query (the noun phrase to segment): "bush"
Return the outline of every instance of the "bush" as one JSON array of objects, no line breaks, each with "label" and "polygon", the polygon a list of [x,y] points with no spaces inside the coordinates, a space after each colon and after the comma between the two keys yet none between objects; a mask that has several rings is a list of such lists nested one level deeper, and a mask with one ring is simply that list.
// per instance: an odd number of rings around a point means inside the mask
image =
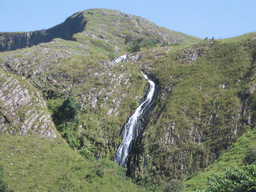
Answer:
[{"label": "bush", "polygon": [[80,103],[76,101],[74,97],[68,97],[63,103],[60,107],[59,110],[59,117],[62,119],[67,121],[74,120],[79,111],[81,107]]},{"label": "bush", "polygon": [[96,172],[99,177],[103,178],[104,176],[104,170],[100,169],[98,169],[97,172]]},{"label": "bush", "polygon": [[131,52],[136,52],[140,51],[140,43],[137,41],[133,41],[131,47]]},{"label": "bush", "polygon": [[181,192],[185,189],[184,188],[182,181],[174,179],[172,179],[167,186],[166,186],[164,191],[167,192]]},{"label": "bush", "polygon": [[[208,189],[205,191],[212,192],[221,192],[219,191],[227,192],[231,191],[238,192],[255,192],[256,190],[256,165],[249,165],[243,169],[241,169],[237,167],[233,167],[229,169],[226,169],[225,172],[219,175],[215,174],[212,176],[207,178],[208,182]],[[197,192],[201,191],[197,190]]]},{"label": "bush", "polygon": [[81,107],[80,103],[76,101],[74,97],[69,97],[62,103],[62,105],[60,101],[56,100],[49,101],[47,104],[48,107],[52,113],[52,117],[57,129],[65,140],[66,140],[72,149],[74,148],[78,148],[80,147],[80,143],[77,137],[76,133],[78,129],[80,123],[80,119],[76,117]]},{"label": "bush", "polygon": [[244,164],[248,165],[255,164],[256,164],[256,146],[252,146],[248,148],[245,158],[243,160]]},{"label": "bush", "polygon": [[156,45],[157,41],[154,39],[150,39],[152,40],[146,40],[141,42],[140,45],[142,47],[154,47]]},{"label": "bush", "polygon": [[86,148],[84,146],[79,150],[77,151],[82,155],[87,158],[91,157],[92,155],[91,151]]},{"label": "bush", "polygon": [[90,173],[89,171],[86,175],[86,178],[90,178],[92,175],[91,171]]},{"label": "bush", "polygon": [[4,170],[2,166],[0,166],[0,192],[5,192],[9,191],[8,186],[8,185],[4,179],[3,173],[4,175]]},{"label": "bush", "polygon": [[168,46],[170,44],[168,43],[169,42],[163,41],[161,45],[161,47]]},{"label": "bush", "polygon": [[131,35],[129,33],[127,36],[126,34],[125,40],[125,44],[126,44],[132,41],[133,39]]},{"label": "bush", "polygon": [[155,184],[153,184],[149,189],[150,191],[157,192],[162,191],[161,187],[159,185]]}]

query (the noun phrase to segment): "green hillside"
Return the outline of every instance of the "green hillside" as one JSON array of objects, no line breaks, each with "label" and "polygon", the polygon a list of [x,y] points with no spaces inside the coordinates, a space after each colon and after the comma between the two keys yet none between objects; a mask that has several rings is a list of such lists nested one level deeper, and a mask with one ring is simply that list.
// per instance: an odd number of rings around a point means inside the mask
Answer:
[{"label": "green hillside", "polygon": [[231,147],[237,140],[241,136],[255,126],[253,121],[255,104],[255,53],[256,49],[255,42],[255,33],[251,33],[231,40],[208,40],[195,45],[191,47],[168,53],[164,52],[162,48],[143,52],[144,56],[139,62],[143,70],[148,71],[153,79],[161,84],[161,93],[158,99],[158,105],[141,139],[137,144],[140,148],[132,161],[138,166],[132,170],[133,177],[135,177],[139,183],[167,183],[172,179],[178,179],[185,180],[189,179],[198,172],[203,171]]},{"label": "green hillside", "polygon": [[4,168],[4,179],[8,184],[10,189],[17,191],[128,191],[142,191],[130,179],[125,176],[125,170],[113,162],[105,159],[102,159],[98,161],[94,159],[86,159],[73,150],[61,139],[50,140],[36,137],[37,136],[29,136],[24,137],[7,135],[2,135],[0,138],[0,156],[1,164]]},{"label": "green hillside", "polygon": [[255,128],[243,135],[239,138],[235,144],[233,144],[229,151],[225,153],[217,160],[211,165],[203,172],[198,174],[194,177],[192,179],[185,181],[186,187],[185,191],[196,191],[196,189],[203,189],[207,188],[207,176],[211,176],[215,173],[221,173],[226,169],[224,168],[229,168],[235,166],[240,167],[244,167],[243,159],[245,158],[247,152],[249,147],[255,147],[256,145],[256,132]]},{"label": "green hillside", "polygon": [[[3,177],[0,172],[0,191],[2,191],[1,185],[6,182],[10,190],[15,191],[109,191],[127,191],[128,188],[132,191],[142,191],[132,181],[129,177],[126,177],[125,169],[119,166],[114,162],[108,159],[101,159],[97,160],[91,156],[85,156],[83,150],[79,151],[71,149],[65,140],[61,138],[59,133],[55,134],[57,131],[50,118],[50,122],[45,130],[44,123],[48,123],[44,115],[50,117],[46,104],[42,102],[42,98],[35,88],[26,80],[18,76],[5,72],[0,67],[0,92],[1,96],[0,101],[0,128],[1,132],[0,139],[0,167],[4,169]],[[25,122],[26,128],[30,128],[27,133],[22,130]],[[17,113],[15,117],[9,115]],[[54,126],[50,128],[49,124]],[[18,95],[19,101],[16,100]]]},{"label": "green hillside", "polygon": [[[4,179],[14,191],[93,191],[138,191],[142,190],[161,191],[174,191],[174,186],[182,188],[182,182],[185,187],[184,191],[193,191],[207,187],[206,176],[230,166],[243,166],[242,161],[249,146],[254,145],[256,96],[256,32],[232,38],[217,40],[204,40],[160,27],[145,19],[113,10],[99,9],[91,9],[74,14],[58,27],[66,31],[71,21],[77,21],[80,26],[68,33],[69,37],[56,35],[53,29],[44,31],[45,41],[39,42],[21,33],[2,33],[2,45],[13,46],[13,51],[4,51],[0,53],[0,120],[1,142],[0,161],[5,170]],[[145,126],[133,148],[127,170],[128,178],[125,174],[125,170],[112,161],[116,149],[122,140],[121,131],[124,124],[138,106],[147,88],[147,83],[143,76],[142,71],[148,75],[157,85],[158,94],[155,107],[145,122]],[[44,133],[42,123],[36,124],[41,118],[41,110],[48,115],[48,120],[52,126],[49,140]],[[111,61],[114,57],[127,54],[127,61],[116,63]],[[31,109],[36,103],[29,104],[30,100],[41,104],[41,108],[31,114]],[[15,47],[15,38],[25,38],[23,42],[31,42]],[[19,128],[26,124],[31,130],[19,135]],[[17,106],[19,94],[29,102]],[[12,86],[10,78],[18,79]],[[3,102],[8,101],[14,109],[8,105]],[[30,90],[27,95],[25,89]]]}]

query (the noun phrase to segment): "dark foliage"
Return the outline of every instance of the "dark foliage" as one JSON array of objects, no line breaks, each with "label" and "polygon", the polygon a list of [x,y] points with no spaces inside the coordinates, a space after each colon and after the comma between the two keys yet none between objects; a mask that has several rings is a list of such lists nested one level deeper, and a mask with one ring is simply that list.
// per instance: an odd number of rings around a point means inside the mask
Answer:
[{"label": "dark foliage", "polygon": [[243,161],[246,165],[255,164],[256,164],[256,146],[252,146],[248,148],[245,158],[244,157]]},{"label": "dark foliage", "polygon": [[127,36],[126,34],[125,40],[125,44],[126,44],[132,41],[133,39],[131,35],[132,34],[128,34]]},{"label": "dark foliage", "polygon": [[4,175],[4,170],[2,166],[0,166],[0,192],[5,192],[9,191],[8,186],[8,185],[4,179],[3,173]]}]

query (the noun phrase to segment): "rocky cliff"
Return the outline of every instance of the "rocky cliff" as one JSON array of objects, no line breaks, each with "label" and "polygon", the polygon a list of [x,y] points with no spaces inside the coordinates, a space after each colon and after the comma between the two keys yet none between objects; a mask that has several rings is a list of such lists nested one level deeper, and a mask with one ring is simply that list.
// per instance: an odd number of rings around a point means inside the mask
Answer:
[{"label": "rocky cliff", "polygon": [[30,32],[26,32],[16,33],[17,32],[9,33],[0,33],[0,52],[14,50],[32,46],[37,45],[40,43],[50,42],[51,41],[55,38],[61,38],[67,40],[74,40],[73,37],[74,34],[83,31],[84,28],[87,22],[82,13],[76,13],[68,18],[62,23],[56,26],[46,30],[42,30]]},{"label": "rocky cliff", "polygon": [[18,77],[12,74],[4,72],[1,68],[0,71],[0,131],[3,133],[9,133],[13,135],[17,134],[17,135],[21,136],[30,135],[34,134],[40,136],[38,137],[56,138],[57,136],[55,127],[52,121],[45,102],[42,98],[40,92],[33,88],[32,85],[26,82],[25,78]]}]

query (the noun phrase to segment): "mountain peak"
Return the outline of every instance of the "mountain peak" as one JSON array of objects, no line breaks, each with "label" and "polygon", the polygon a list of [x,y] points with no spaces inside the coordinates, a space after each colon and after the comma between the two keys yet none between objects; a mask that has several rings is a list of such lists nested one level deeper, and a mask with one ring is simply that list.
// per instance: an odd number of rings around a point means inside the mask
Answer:
[{"label": "mountain peak", "polygon": [[15,32],[0,33],[0,52],[9,51],[32,46],[41,43],[51,42],[54,38],[60,38],[66,40],[75,40],[84,44],[88,44],[91,39],[98,39],[101,41],[107,42],[107,46],[112,48],[105,48],[112,51],[114,46],[123,46],[125,37],[130,34],[133,38],[153,39],[159,42],[163,42],[164,41],[169,43],[194,41],[195,40],[201,40],[195,37],[189,36],[185,34],[177,32],[158,26],[154,23],[147,20],[141,17],[121,12],[117,10],[105,9],[89,9],[87,10],[78,12],[70,16],[62,23],[46,30],[42,30],[30,32],[25,32],[13,33]]}]

